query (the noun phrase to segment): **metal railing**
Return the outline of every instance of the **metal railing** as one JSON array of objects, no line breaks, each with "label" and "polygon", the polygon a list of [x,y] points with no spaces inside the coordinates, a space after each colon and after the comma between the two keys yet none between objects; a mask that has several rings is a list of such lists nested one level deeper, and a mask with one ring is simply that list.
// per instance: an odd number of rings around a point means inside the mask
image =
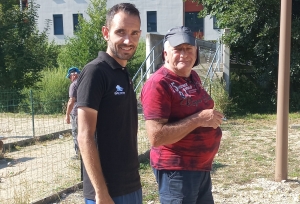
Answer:
[{"label": "metal railing", "polygon": [[[209,82],[211,82],[216,71],[220,71],[221,54],[220,52],[221,48],[221,44],[219,44],[214,55],[210,65],[207,72],[206,76],[202,83],[202,84],[204,88],[208,79],[211,81]],[[214,68],[214,64],[216,65]]]},{"label": "metal railing", "polygon": [[[134,89],[135,93],[136,92],[138,88],[142,85],[142,83],[145,79],[145,78],[150,70],[153,69],[152,71],[155,72],[155,69],[153,68],[152,67],[156,59],[162,55],[162,52],[161,52],[155,56],[155,50],[156,46],[160,45],[163,41],[164,40],[160,40],[156,45],[154,45],[150,51],[150,52],[140,67],[137,71],[132,80],[133,82],[134,83],[140,73],[140,79],[137,83]],[[143,74],[143,69],[147,61],[150,57],[151,55],[152,57],[152,61],[150,63],[149,67],[146,67],[145,71]]]}]

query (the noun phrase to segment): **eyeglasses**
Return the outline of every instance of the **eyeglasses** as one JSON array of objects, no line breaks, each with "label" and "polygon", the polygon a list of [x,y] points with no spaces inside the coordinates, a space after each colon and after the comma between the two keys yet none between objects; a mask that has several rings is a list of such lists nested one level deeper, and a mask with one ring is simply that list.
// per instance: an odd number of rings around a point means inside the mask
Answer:
[{"label": "eyeglasses", "polygon": [[69,74],[69,78],[72,76],[79,74],[77,72],[73,72]]}]

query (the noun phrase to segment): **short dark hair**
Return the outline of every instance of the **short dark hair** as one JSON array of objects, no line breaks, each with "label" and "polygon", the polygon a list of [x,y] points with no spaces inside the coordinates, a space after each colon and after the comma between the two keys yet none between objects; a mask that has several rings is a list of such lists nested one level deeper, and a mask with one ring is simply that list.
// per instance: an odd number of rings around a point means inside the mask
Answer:
[{"label": "short dark hair", "polygon": [[120,3],[115,5],[111,8],[109,10],[106,15],[106,25],[109,29],[110,28],[112,19],[113,19],[114,15],[121,11],[127,14],[131,15],[138,16],[140,20],[140,13],[138,9],[136,8],[134,4],[128,3]]}]

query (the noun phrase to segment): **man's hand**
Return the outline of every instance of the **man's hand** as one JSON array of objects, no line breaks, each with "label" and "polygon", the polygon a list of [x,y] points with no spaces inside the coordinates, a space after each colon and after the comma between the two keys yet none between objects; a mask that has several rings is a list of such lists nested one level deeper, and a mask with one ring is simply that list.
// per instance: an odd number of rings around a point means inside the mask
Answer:
[{"label": "man's hand", "polygon": [[68,115],[66,115],[65,120],[66,123],[69,124],[70,124],[70,116]]},{"label": "man's hand", "polygon": [[213,109],[207,109],[200,112],[199,113],[199,118],[201,119],[200,126],[205,127],[213,127],[215,129],[220,126],[223,120],[221,119],[225,116],[223,114],[218,111],[217,111]]},{"label": "man's hand", "polygon": [[107,196],[102,196],[101,198],[96,194],[95,198],[96,202],[96,204],[115,204],[111,197],[110,197],[108,193]]}]

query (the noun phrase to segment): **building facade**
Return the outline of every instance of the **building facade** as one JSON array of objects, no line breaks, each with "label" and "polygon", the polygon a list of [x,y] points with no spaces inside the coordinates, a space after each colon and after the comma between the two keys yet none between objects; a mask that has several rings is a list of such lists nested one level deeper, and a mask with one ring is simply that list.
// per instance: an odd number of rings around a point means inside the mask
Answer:
[{"label": "building facade", "polygon": [[[140,12],[141,22],[142,38],[145,38],[146,33],[152,33],[164,35],[167,31],[169,29],[175,26],[179,26],[184,25],[191,28],[196,37],[205,39],[206,40],[216,40],[219,36],[219,30],[214,27],[214,19],[209,17],[199,19],[197,16],[198,13],[203,7],[194,3],[189,0],[185,2],[181,0],[166,0],[162,1],[158,0],[127,0],[127,2],[135,4]],[[66,37],[73,37],[78,23],[78,16],[81,15],[88,20],[88,16],[85,11],[87,10],[90,0],[34,0],[40,7],[38,10],[38,29],[42,31],[46,25],[46,21],[50,19],[49,39],[50,41],[54,40],[58,44],[64,44]],[[107,3],[107,9],[118,3],[124,2],[120,0],[109,0]]]}]

